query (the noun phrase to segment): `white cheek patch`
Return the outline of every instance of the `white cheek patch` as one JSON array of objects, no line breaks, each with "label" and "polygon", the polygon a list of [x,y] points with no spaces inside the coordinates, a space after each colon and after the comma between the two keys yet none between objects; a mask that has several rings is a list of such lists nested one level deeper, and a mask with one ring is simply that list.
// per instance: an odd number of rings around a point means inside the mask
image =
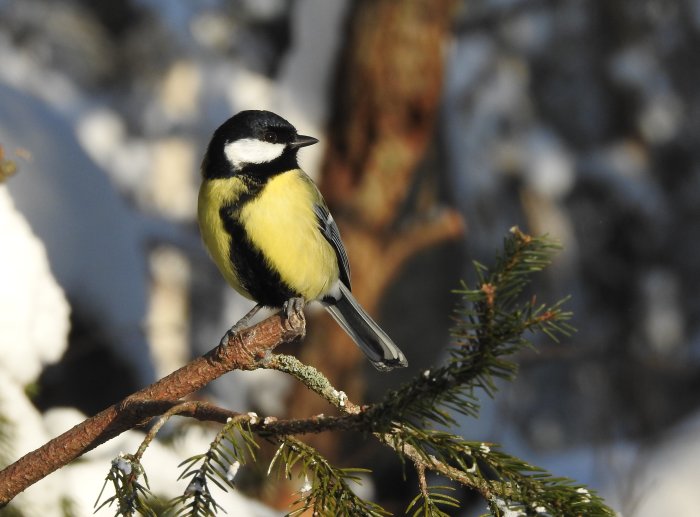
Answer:
[{"label": "white cheek patch", "polygon": [[279,157],[283,152],[285,148],[285,144],[279,143],[271,143],[255,139],[248,138],[238,140],[225,144],[224,149],[225,155],[234,168],[238,168],[245,164],[260,164],[270,162]]}]

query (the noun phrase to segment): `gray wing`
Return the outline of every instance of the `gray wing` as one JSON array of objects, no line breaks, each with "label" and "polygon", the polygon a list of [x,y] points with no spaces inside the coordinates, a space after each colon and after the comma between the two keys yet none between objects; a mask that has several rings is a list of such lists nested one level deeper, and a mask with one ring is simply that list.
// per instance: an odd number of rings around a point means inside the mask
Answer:
[{"label": "gray wing", "polygon": [[334,220],[327,207],[319,204],[314,204],[314,212],[317,218],[318,226],[325,239],[331,244],[336,254],[341,281],[347,286],[348,290],[351,288],[350,270],[348,257],[340,236],[339,230]]}]

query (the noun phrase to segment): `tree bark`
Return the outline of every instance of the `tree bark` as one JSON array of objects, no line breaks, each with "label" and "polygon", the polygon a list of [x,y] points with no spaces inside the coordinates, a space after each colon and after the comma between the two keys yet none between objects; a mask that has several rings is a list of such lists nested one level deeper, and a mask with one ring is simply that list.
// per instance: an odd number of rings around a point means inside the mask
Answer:
[{"label": "tree bark", "polygon": [[[352,292],[369,313],[375,313],[384,291],[406,261],[419,251],[463,234],[462,218],[453,210],[443,210],[439,216],[405,225],[400,233],[394,230],[412,184],[415,172],[432,139],[443,83],[445,50],[456,2],[452,0],[361,0],[354,3],[348,17],[344,47],[338,59],[327,138],[328,144],[322,167],[321,188],[339,226],[352,265]],[[361,370],[365,361],[360,351],[329,317],[314,319],[302,349],[302,361],[323,371],[333,383],[347,392],[351,399],[362,400],[364,391]],[[303,388],[297,388],[290,398],[290,415],[297,416],[319,413],[329,408]],[[338,436],[316,436],[314,445],[331,457],[335,456]]]}]

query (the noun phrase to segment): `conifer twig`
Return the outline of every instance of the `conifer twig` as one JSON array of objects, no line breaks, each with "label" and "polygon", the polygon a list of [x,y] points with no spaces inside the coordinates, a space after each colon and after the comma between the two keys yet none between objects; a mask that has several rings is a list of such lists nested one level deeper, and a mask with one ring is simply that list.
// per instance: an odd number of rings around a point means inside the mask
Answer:
[{"label": "conifer twig", "polygon": [[272,369],[284,372],[294,377],[344,413],[351,414],[358,414],[362,411],[360,406],[348,400],[347,395],[333,387],[325,375],[315,368],[309,365],[303,363],[293,356],[277,354],[270,357],[261,367]]}]

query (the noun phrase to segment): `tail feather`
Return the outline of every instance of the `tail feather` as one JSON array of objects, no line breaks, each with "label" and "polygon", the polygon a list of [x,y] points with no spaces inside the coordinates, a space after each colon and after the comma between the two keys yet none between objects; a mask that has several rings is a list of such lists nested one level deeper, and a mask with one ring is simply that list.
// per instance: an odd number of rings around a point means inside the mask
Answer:
[{"label": "tail feather", "polygon": [[340,297],[335,304],[325,306],[339,324],[355,342],[371,362],[375,368],[381,371],[387,371],[397,367],[406,367],[408,363],[406,358],[402,352],[379,326],[364,310],[354,298],[348,288],[340,282]]}]

